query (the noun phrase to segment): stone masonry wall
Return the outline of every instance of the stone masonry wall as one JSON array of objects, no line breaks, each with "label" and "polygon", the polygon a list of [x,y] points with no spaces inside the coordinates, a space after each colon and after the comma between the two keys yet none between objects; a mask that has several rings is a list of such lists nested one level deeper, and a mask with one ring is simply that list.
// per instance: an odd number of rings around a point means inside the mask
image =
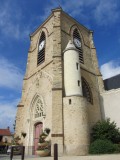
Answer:
[{"label": "stone masonry wall", "polygon": [[[31,43],[30,48],[28,54],[28,58],[26,72],[23,82],[22,96],[19,105],[17,112],[16,131],[16,135],[19,135],[21,138],[21,143],[23,143],[26,147],[26,154],[32,154],[32,148],[34,145],[34,125],[38,122],[43,122],[43,118],[35,118],[34,115],[34,107],[32,104],[33,100],[38,96],[42,98],[44,102],[44,106],[46,114],[46,119],[45,117],[44,123],[45,127],[50,128],[52,131],[52,96],[53,76],[53,62],[52,58],[53,54],[53,45],[50,44],[53,40],[53,27],[52,22],[53,24],[53,19],[51,16],[46,22],[46,23],[37,29],[36,33],[31,34]],[[37,62],[38,46],[40,35],[42,31],[44,31],[46,36],[45,61],[45,62],[38,66],[37,67]],[[24,140],[21,136],[21,132],[23,131],[27,134]]]},{"label": "stone masonry wall", "polygon": [[96,49],[95,49],[92,35],[91,31],[86,28],[70,17],[70,16],[63,13],[62,18],[62,29],[61,27],[62,33],[62,52],[64,51],[69,40],[72,39],[72,35],[71,34],[73,29],[76,27],[79,29],[81,37],[82,45],[83,52],[84,64],[80,64],[81,66],[81,76],[85,78],[85,79],[88,83],[91,89],[92,94],[93,98],[93,105],[89,103],[88,104],[88,112],[89,122],[90,128],[99,120],[101,119],[101,115],[100,100],[100,93],[103,89],[102,80],[100,72],[98,67],[98,63],[96,55]]},{"label": "stone masonry wall", "polygon": [[62,85],[63,83],[62,78],[63,74],[62,67],[62,62],[61,45],[61,9],[56,9],[58,10],[53,10],[54,21],[53,26],[53,80],[52,97],[52,103],[53,101],[52,110],[52,147],[51,145],[52,153],[53,156],[53,145],[56,143],[58,143],[59,153],[58,151],[59,155],[62,155],[63,153],[63,113],[62,96]]}]

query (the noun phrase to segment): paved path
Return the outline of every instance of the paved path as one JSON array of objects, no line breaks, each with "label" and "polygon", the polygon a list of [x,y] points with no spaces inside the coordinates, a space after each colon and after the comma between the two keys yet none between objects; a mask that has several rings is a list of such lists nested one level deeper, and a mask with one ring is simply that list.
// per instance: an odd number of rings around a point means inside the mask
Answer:
[{"label": "paved path", "polygon": [[[88,156],[70,156],[72,157],[68,156],[58,157],[58,160],[120,160],[120,154],[113,154],[109,155],[101,155],[97,156],[99,155],[95,156],[97,155],[91,156],[92,155]],[[28,156],[30,157],[26,156],[25,159],[26,160],[54,160],[54,158],[52,157],[42,157]],[[0,160],[10,160],[10,157],[7,155],[0,155]],[[15,156],[14,155],[13,160],[21,160],[21,157],[19,156]]]}]

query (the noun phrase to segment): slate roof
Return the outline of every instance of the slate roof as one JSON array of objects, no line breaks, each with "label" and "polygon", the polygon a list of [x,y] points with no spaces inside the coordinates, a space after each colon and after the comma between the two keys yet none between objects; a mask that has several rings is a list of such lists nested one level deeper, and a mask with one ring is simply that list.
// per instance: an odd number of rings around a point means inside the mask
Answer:
[{"label": "slate roof", "polygon": [[0,136],[11,136],[11,133],[9,129],[0,129]]},{"label": "slate roof", "polygon": [[118,75],[117,75],[108,79],[104,80],[104,84],[105,90],[117,89],[120,88],[120,74]]}]

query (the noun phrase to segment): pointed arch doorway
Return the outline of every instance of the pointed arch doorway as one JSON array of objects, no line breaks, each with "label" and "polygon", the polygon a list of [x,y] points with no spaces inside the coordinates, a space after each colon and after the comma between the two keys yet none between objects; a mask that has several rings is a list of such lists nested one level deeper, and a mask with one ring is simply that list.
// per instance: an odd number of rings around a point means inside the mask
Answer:
[{"label": "pointed arch doorway", "polygon": [[42,135],[43,129],[43,123],[41,122],[39,122],[35,124],[34,127],[35,128],[34,131],[34,153],[36,156],[36,151],[38,147],[39,137],[41,133]]}]

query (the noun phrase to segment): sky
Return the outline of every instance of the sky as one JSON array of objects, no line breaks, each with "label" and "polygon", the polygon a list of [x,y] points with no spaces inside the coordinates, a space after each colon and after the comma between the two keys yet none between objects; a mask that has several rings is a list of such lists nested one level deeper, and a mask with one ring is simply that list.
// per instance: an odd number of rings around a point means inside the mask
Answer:
[{"label": "sky", "polygon": [[0,128],[6,128],[9,126],[13,132],[13,126],[15,119],[16,111],[17,107],[16,107],[20,100],[21,96],[22,86],[22,82],[25,72],[28,52],[30,45],[30,41],[29,36],[47,17],[51,13],[51,9],[61,6],[63,10],[89,29],[94,30],[94,40],[100,69],[104,80],[115,75],[120,74],[120,0],[43,0],[0,0]]}]

